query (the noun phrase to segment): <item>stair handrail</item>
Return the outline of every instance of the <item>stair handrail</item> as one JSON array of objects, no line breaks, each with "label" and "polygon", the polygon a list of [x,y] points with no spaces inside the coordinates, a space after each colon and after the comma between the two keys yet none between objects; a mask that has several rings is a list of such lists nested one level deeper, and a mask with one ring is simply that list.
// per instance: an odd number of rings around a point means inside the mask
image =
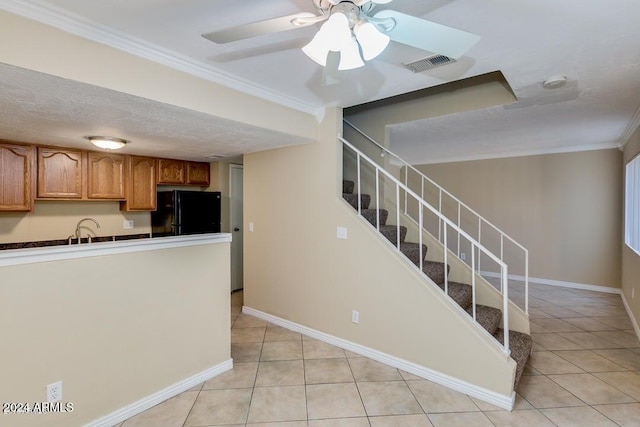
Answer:
[{"label": "stair handrail", "polygon": [[[472,247],[476,247],[495,262],[501,268],[501,277],[503,281],[508,280],[508,266],[500,258],[448,218],[388,171],[379,166],[377,163],[346,140],[340,134],[337,139],[355,152],[357,156],[358,180],[358,191],[360,186],[360,159],[363,158],[375,168],[376,172],[376,187],[378,187],[378,174],[382,173],[396,185],[396,189],[397,197],[399,188],[400,188],[439,218],[445,225],[445,231],[448,224],[451,227],[460,235],[466,239],[471,243]],[[508,286],[505,286],[502,293],[503,299],[503,307],[502,311],[503,319],[504,341],[504,350],[506,354],[510,354],[509,343],[509,307]],[[448,251],[445,232],[444,250],[445,294],[448,295],[447,288],[448,281],[447,276],[447,255]],[[475,296],[475,274],[472,266],[472,288]],[[473,317],[476,321],[475,312],[475,297],[473,299]],[[360,198],[358,195],[358,213],[361,214]],[[422,233],[419,234],[420,248],[422,245]],[[399,250],[400,245],[400,239],[398,237],[397,244]],[[421,209],[420,214],[421,223],[423,214]],[[474,252],[472,249],[472,260],[474,260]],[[379,217],[378,219],[378,232],[379,230]],[[397,203],[399,208],[399,197]]]},{"label": "stair handrail", "polygon": [[[342,121],[384,152],[399,161],[401,165],[405,167],[405,185],[408,189],[408,169],[419,175],[422,181],[426,180],[439,191],[439,205],[438,210],[442,210],[442,194],[444,193],[458,205],[457,213],[458,217],[458,228],[461,228],[460,223],[461,211],[460,207],[464,207],[467,211],[478,218],[478,229],[479,241],[481,241],[481,232],[483,223],[491,227],[500,234],[500,240],[501,250],[500,259],[504,259],[504,240],[505,238],[523,251],[524,255],[524,265],[525,303],[524,311],[528,314],[529,310],[528,293],[529,284],[528,259],[528,250],[522,245],[510,236],[459,199],[434,181],[387,148],[380,144],[346,119]],[[420,199],[424,199],[424,194],[422,194]],[[458,242],[458,253],[460,246]],[[424,191],[424,184],[422,188]]]}]

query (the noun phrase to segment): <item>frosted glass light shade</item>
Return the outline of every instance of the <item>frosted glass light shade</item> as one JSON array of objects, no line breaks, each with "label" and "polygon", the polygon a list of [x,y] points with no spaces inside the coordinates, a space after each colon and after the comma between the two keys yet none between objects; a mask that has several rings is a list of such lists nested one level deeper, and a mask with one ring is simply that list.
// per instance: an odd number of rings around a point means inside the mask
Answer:
[{"label": "frosted glass light shade", "polygon": [[356,39],[352,37],[351,42],[340,51],[340,62],[337,70],[349,70],[361,67],[365,65],[360,54],[359,47]]},{"label": "frosted glass light shade", "polygon": [[319,31],[325,34],[329,50],[338,52],[340,51],[351,42],[352,37],[348,19],[343,13],[334,13]]},{"label": "frosted glass light shade", "polygon": [[129,141],[120,138],[116,138],[107,136],[87,136],[89,137],[84,137],[91,142],[91,143],[100,148],[110,150],[114,150],[119,149],[125,146]]},{"label": "frosted glass light shade", "polygon": [[302,48],[302,51],[311,59],[317,63],[322,66],[326,66],[327,57],[329,50],[326,40],[322,40],[324,39],[321,29],[313,38],[309,43]]},{"label": "frosted glass light shade", "polygon": [[380,32],[375,26],[369,22],[366,22],[356,27],[355,32],[356,38],[362,49],[362,53],[365,60],[372,60],[385,50],[390,40],[389,36]]},{"label": "frosted glass light shade", "polygon": [[302,48],[303,52],[310,58],[322,66],[326,66],[327,56],[329,51],[333,51],[340,52],[344,47],[350,43],[352,38],[347,17],[341,13],[334,13],[322,26],[310,42]]}]

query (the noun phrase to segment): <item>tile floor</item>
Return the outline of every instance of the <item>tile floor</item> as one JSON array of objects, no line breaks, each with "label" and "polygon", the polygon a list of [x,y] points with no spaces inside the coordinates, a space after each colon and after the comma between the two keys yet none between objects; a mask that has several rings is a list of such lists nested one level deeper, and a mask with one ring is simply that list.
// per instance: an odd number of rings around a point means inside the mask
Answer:
[{"label": "tile floor", "polygon": [[312,427],[337,426],[341,427],[484,426],[640,426],[640,345],[619,295],[536,285],[532,285],[530,292],[531,333],[535,346],[519,386],[515,411],[509,412],[401,371],[241,313],[242,291],[232,294],[232,354],[235,368],[122,423],[119,427],[150,426],[156,427],[253,426]]}]

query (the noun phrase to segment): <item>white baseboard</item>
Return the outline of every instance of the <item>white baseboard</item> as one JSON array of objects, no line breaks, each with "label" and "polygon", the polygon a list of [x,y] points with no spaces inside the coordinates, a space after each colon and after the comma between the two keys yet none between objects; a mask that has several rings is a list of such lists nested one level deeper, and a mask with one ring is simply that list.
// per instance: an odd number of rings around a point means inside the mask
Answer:
[{"label": "white baseboard", "polygon": [[405,360],[353,342],[277,317],[246,306],[243,306],[243,313],[248,314],[321,341],[366,357],[434,382],[454,390],[468,395],[507,410],[512,410],[515,402],[515,391],[510,395],[503,395],[487,389],[450,376],[445,374]]},{"label": "white baseboard", "polygon": [[[603,286],[556,280],[531,277],[529,277],[529,283],[533,283],[561,287],[607,293],[617,294],[621,294],[621,289]],[[495,272],[485,271],[481,271],[480,274],[484,276],[496,278],[500,278],[500,274]],[[520,281],[524,282],[525,278],[524,276],[514,275],[509,275],[510,280]]]},{"label": "white baseboard", "polygon": [[117,410],[105,416],[95,420],[85,425],[85,427],[110,427],[122,422],[156,405],[189,389],[201,383],[225,372],[233,368],[233,362],[231,358],[221,363],[206,370],[185,379],[166,388],[133,403]]},{"label": "white baseboard", "polygon": [[624,294],[623,292],[622,295],[622,300],[627,313],[632,323],[635,333],[639,340],[640,340],[640,328],[636,319],[628,303]]}]

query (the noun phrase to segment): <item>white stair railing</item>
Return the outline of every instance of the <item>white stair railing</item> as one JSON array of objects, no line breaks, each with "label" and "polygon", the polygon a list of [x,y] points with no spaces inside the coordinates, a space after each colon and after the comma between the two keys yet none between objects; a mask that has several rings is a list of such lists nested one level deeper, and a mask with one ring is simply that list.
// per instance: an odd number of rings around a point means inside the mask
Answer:
[{"label": "white stair railing", "polygon": [[[401,190],[405,195],[405,201],[407,196],[420,205],[418,216],[419,230],[424,230],[423,222],[425,213],[433,215],[441,221],[444,234],[443,253],[444,275],[444,292],[449,297],[449,281],[447,268],[448,262],[447,237],[449,229],[457,234],[457,239],[466,241],[471,247],[471,264],[473,269],[476,264],[476,252],[485,256],[499,266],[501,280],[506,283],[508,276],[508,266],[500,259],[457,225],[394,176],[379,165],[343,138],[339,137],[344,147],[349,149],[356,155],[357,185],[357,212],[362,215],[361,193],[362,171],[363,162],[369,168],[373,168],[375,172],[376,202],[376,222],[375,227],[380,233],[380,189],[381,183],[394,187],[395,191],[396,233],[396,240],[395,245],[398,251],[401,251],[400,224],[401,201],[400,196]],[[503,350],[506,354],[510,354],[509,345],[509,304],[508,287],[504,285],[502,294],[503,300],[502,315],[503,319],[504,339]],[[418,238],[419,252],[420,256],[417,268],[425,277],[429,277],[424,271],[424,255],[422,250],[424,239],[424,232],[418,232]],[[476,322],[476,275],[471,273],[472,303],[472,317]],[[489,334],[485,329],[481,328],[485,333]]]},{"label": "white stair railing", "polygon": [[[511,267],[517,266],[520,273],[515,277],[524,282],[524,299],[522,308],[528,315],[529,309],[528,292],[529,284],[528,257],[528,250],[514,239],[424,174],[370,137],[347,120],[343,121],[377,148],[388,159],[392,159],[398,167],[401,176],[396,178],[402,183],[405,188],[410,189],[424,201],[429,186],[437,193],[437,203],[428,204],[433,207],[443,216],[454,222],[457,228],[464,230],[468,235],[473,236],[481,244],[488,246],[496,247],[491,251],[500,262],[507,263],[505,259],[509,258]],[[472,270],[488,277],[493,277],[497,276],[500,280],[498,290],[502,293],[508,292],[508,280],[504,280],[500,274],[490,270],[483,271],[481,261],[488,262],[494,258],[484,259],[479,255],[466,264],[474,264]],[[446,246],[452,242],[445,242],[446,234],[442,220],[438,220],[437,230],[431,233]],[[412,199],[405,194],[403,212],[417,224],[418,220],[410,215],[409,202]],[[460,258],[462,244],[461,235],[458,233],[453,252]],[[454,218],[445,215],[446,201],[453,205]],[[507,245],[512,251],[504,249]],[[462,221],[464,214],[467,221]],[[516,268],[511,268],[512,275]],[[469,224],[474,225],[472,230]],[[383,169],[380,165],[374,162],[379,167]]]}]

